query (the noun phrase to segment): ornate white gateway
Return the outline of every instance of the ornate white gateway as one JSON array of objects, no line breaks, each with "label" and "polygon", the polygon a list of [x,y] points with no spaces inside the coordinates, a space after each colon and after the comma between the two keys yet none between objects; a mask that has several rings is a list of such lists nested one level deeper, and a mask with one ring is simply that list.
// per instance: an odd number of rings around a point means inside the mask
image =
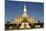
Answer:
[{"label": "ornate white gateway", "polygon": [[30,28],[29,23],[27,22],[23,22],[19,28]]},{"label": "ornate white gateway", "polygon": [[29,22],[28,22],[26,18],[25,17],[21,23],[21,26],[18,28],[30,28]]}]

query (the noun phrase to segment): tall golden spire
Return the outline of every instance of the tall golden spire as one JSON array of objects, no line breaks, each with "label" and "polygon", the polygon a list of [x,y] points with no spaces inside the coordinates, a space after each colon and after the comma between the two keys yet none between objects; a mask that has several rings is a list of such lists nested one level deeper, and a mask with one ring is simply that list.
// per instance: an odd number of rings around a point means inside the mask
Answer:
[{"label": "tall golden spire", "polygon": [[24,13],[26,13],[26,5],[24,5]]},{"label": "tall golden spire", "polygon": [[24,12],[23,16],[27,16],[26,5],[25,3],[24,8]]}]

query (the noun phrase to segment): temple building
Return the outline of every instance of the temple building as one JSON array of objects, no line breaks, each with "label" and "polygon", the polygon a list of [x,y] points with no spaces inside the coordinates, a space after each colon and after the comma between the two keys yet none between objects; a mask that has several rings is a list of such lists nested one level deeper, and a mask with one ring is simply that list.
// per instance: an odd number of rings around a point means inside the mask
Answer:
[{"label": "temple building", "polygon": [[[24,5],[24,13],[22,14],[22,16],[17,16],[15,20],[15,24],[21,24],[20,28],[22,28],[24,25],[25,24],[25,26],[27,26],[29,28],[31,27],[29,26],[29,22],[30,24],[33,24],[33,23],[39,23],[37,22],[37,19],[34,19],[34,17],[32,17],[27,14],[26,5]],[[35,21],[34,21],[35,20]]]}]

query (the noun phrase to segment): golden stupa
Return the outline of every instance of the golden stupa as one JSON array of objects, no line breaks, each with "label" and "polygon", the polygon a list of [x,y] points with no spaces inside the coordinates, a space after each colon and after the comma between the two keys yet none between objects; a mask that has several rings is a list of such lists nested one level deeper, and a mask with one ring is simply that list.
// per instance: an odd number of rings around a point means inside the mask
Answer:
[{"label": "golden stupa", "polygon": [[[37,21],[36,21],[35,22],[33,17],[28,15],[27,12],[26,7],[26,3],[24,6],[24,12],[22,16],[18,16],[15,18],[15,22],[16,24],[20,24],[24,19],[25,17],[26,19],[29,23],[37,23]],[[36,19],[35,19],[35,20],[36,20]]]}]

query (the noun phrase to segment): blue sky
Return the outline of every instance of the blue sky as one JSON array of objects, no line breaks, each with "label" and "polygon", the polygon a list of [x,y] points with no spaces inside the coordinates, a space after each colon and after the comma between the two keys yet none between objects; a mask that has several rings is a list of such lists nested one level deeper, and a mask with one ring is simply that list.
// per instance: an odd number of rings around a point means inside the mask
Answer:
[{"label": "blue sky", "polygon": [[[13,19],[13,21],[18,14],[19,16],[23,14],[24,6],[25,2],[12,1],[6,1],[5,4],[5,20],[7,21],[11,21],[9,20]],[[44,18],[44,5],[45,4],[41,3],[36,2],[38,3],[34,2],[26,2],[27,12],[27,13],[29,16],[33,16],[40,19],[41,22],[43,22]]]}]

